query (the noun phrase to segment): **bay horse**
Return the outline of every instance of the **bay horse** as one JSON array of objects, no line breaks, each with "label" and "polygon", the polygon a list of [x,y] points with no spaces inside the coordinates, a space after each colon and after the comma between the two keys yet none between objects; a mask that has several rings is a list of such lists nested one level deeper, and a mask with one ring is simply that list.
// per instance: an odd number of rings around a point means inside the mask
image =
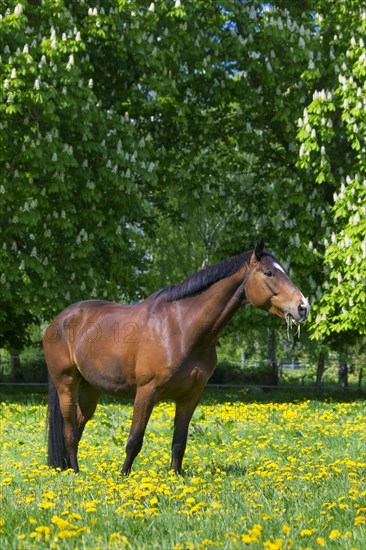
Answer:
[{"label": "bay horse", "polygon": [[115,396],[134,399],[133,417],[126,448],[126,454],[121,473],[128,474],[142,446],[145,430],[154,405],[160,400],[170,400],[176,403],[172,449],[171,469],[182,474],[182,461],[185,450],[189,423],[205,386],[216,366],[216,344],[220,333],[239,308],[247,303],[290,321],[301,322],[307,318],[310,305],[273,256],[264,250],[264,243],[261,239],[254,249],[206,268],[192,275],[180,284],[167,287],[153,294],[140,303],[130,305],[94,300],[79,302],[68,307],[56,317],[46,330],[43,341],[45,356],[49,373],[48,423],[48,465],[55,468],[78,470],[77,451],[84,427],[94,414],[100,394],[105,393]]}]

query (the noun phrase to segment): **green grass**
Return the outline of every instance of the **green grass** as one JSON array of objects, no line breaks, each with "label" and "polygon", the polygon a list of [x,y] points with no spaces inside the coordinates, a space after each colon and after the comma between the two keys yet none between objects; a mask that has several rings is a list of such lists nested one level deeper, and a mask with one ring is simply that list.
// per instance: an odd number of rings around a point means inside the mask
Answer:
[{"label": "green grass", "polygon": [[59,549],[160,548],[166,549],[243,548],[279,549],[296,548],[365,549],[366,542],[366,414],[364,401],[334,399],[311,400],[305,397],[289,400],[281,393],[257,395],[209,392],[192,419],[185,463],[186,474],[183,478],[168,472],[174,405],[164,403],[156,407],[148,427],[143,448],[128,479],[119,476],[133,406],[105,399],[86,429],[79,451],[80,474],[50,470],[46,467],[45,397],[31,394],[15,397],[9,393],[2,406],[2,526],[1,545],[2,549],[55,548]]}]

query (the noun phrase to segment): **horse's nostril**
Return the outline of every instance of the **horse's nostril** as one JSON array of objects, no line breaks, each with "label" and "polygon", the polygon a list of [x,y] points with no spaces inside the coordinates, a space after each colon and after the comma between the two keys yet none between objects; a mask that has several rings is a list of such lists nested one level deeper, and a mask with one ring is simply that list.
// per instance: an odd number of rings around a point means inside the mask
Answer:
[{"label": "horse's nostril", "polygon": [[306,317],[307,316],[308,308],[306,304],[301,303],[298,307],[298,310],[300,314],[302,317]]}]

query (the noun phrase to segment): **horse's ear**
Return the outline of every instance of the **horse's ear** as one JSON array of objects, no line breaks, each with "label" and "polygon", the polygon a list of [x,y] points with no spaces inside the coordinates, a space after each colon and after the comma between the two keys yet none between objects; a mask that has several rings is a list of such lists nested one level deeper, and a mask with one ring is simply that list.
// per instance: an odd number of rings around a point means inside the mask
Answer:
[{"label": "horse's ear", "polygon": [[257,243],[254,252],[255,256],[257,260],[260,260],[263,254],[264,248],[264,241],[262,237]]}]

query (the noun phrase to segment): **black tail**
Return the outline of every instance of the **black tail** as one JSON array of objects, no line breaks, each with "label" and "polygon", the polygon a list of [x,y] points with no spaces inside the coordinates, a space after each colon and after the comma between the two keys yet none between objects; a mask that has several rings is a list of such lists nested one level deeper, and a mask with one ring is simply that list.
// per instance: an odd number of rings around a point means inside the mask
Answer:
[{"label": "black tail", "polygon": [[55,386],[49,376],[48,385],[48,465],[52,467],[59,468],[63,470],[70,468],[70,463],[67,451],[65,446],[64,433],[64,423],[60,407],[59,397]]}]

